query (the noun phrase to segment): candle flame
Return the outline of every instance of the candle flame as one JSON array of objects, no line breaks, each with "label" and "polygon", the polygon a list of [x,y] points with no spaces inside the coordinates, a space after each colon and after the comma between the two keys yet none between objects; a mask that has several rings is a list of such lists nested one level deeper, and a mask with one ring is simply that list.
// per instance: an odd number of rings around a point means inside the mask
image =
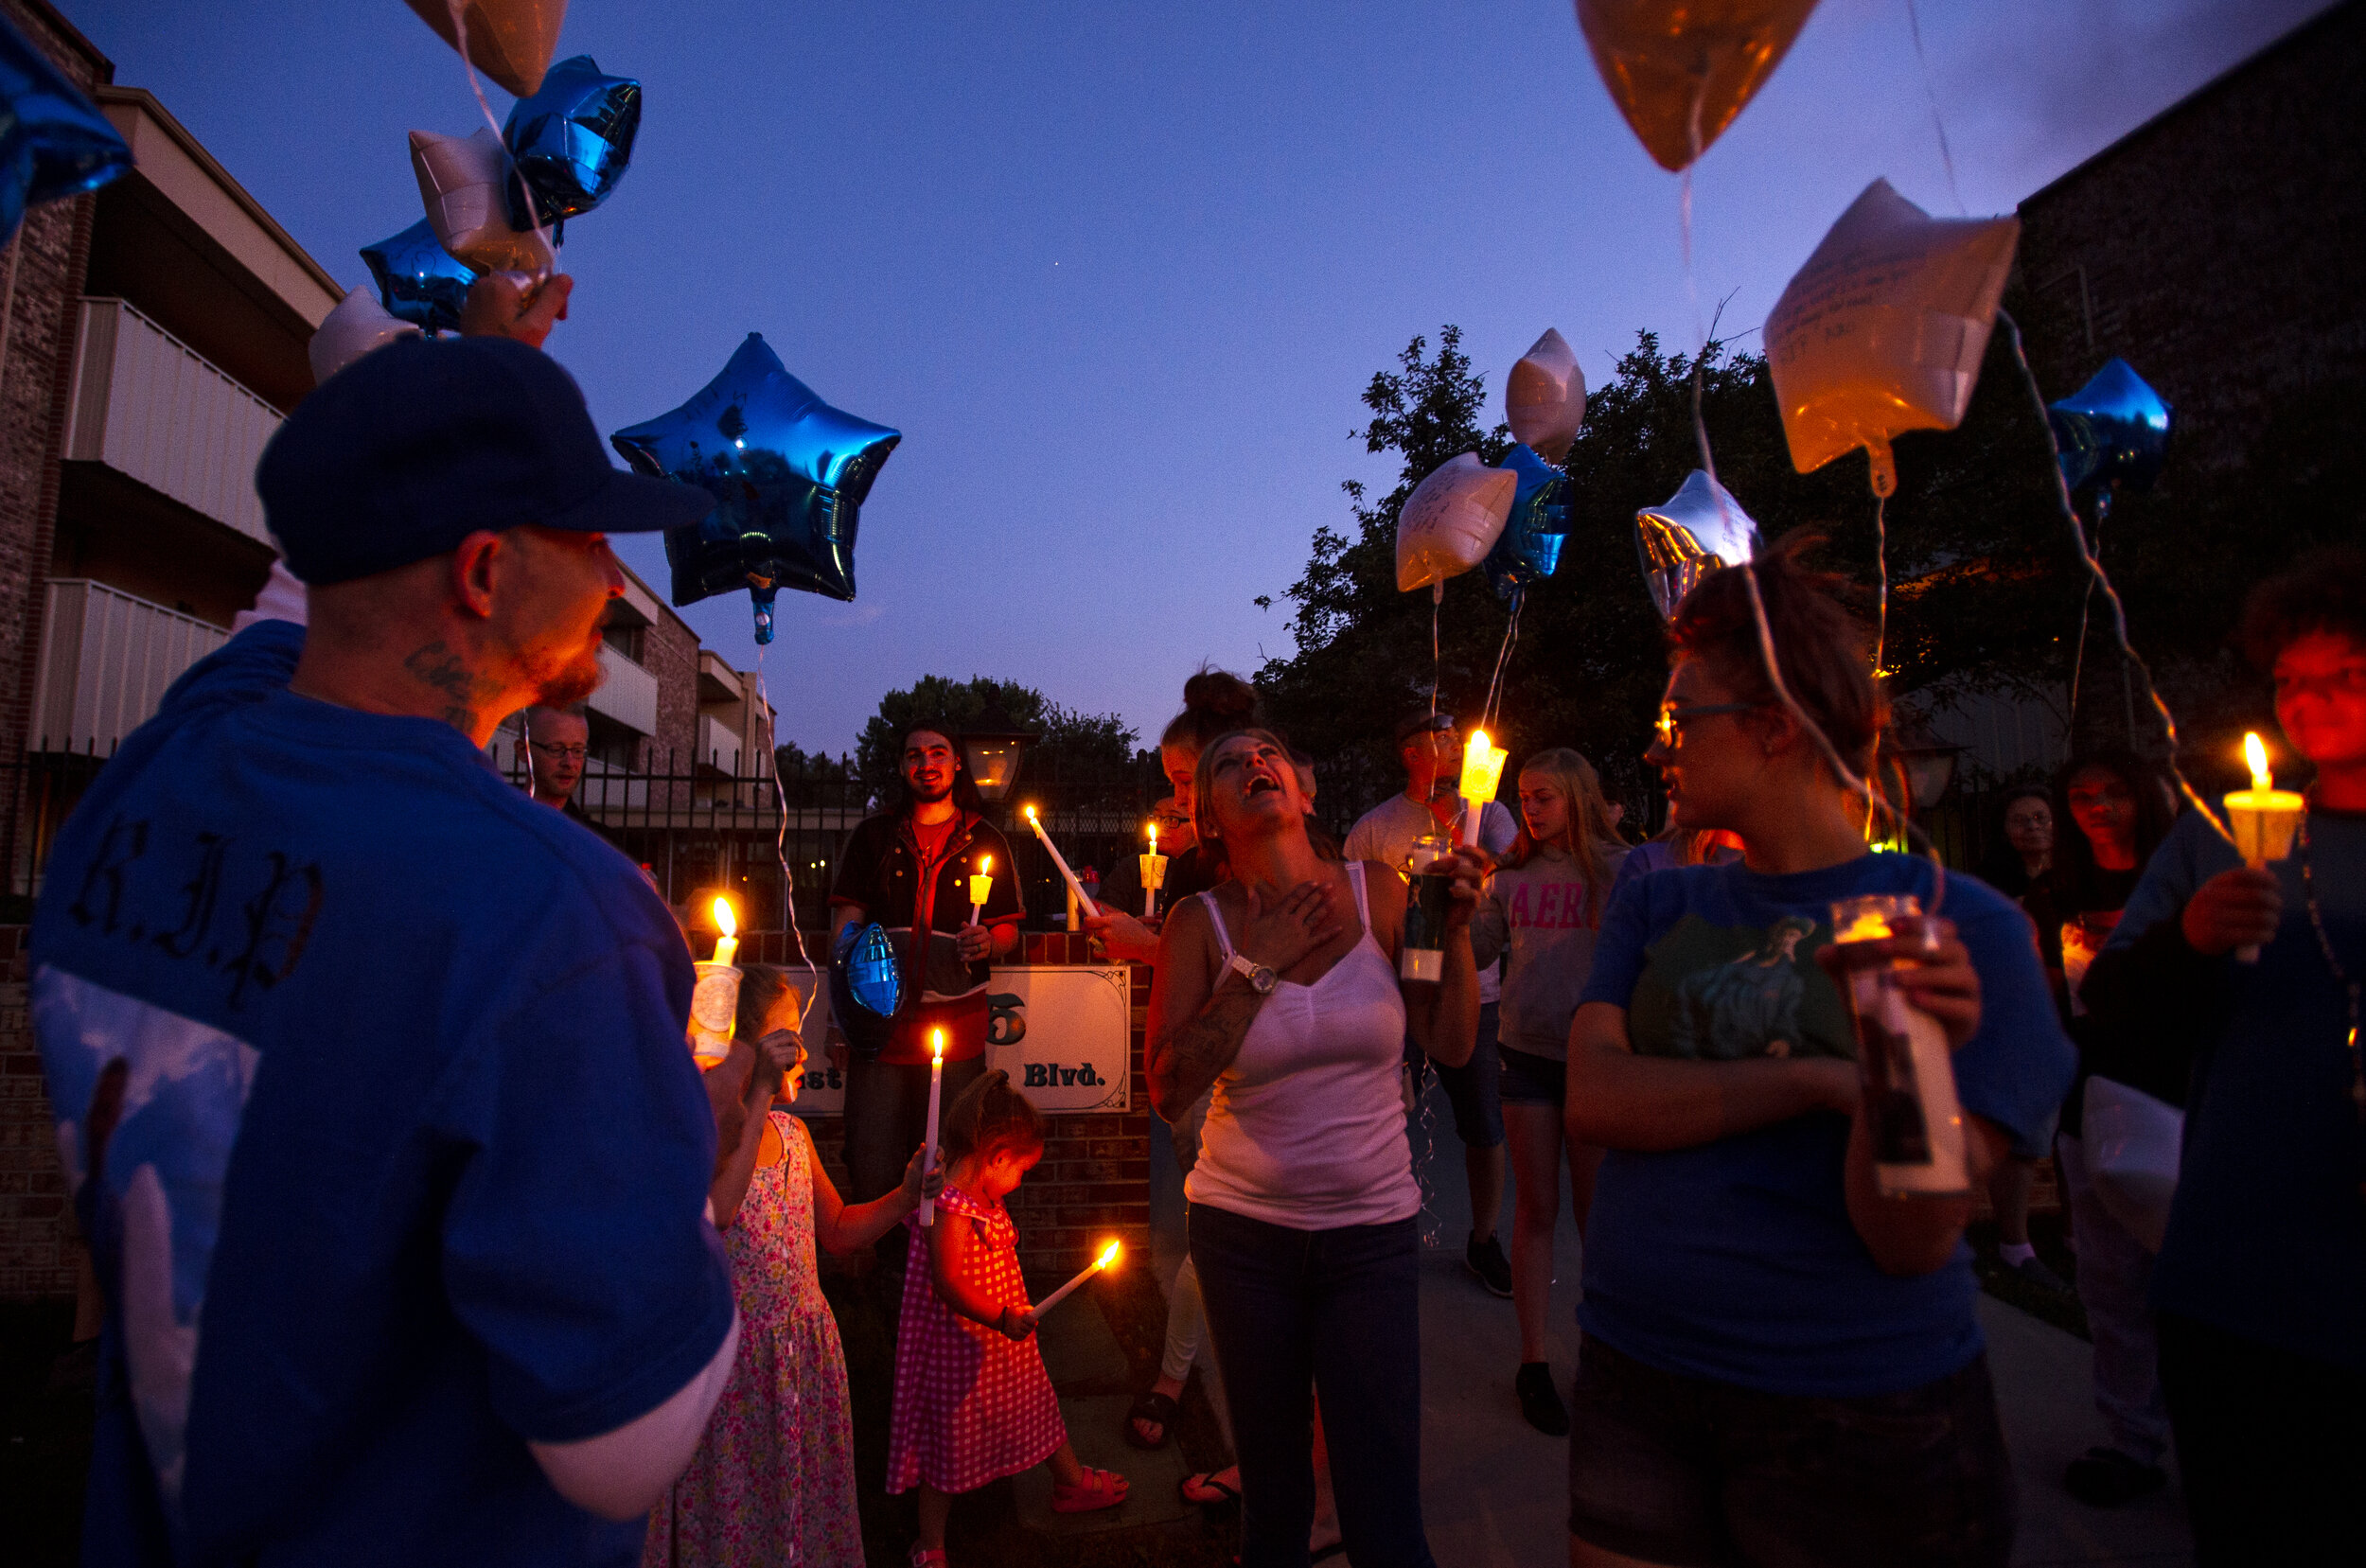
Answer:
[{"label": "candle flame", "polygon": [[727,938],[736,937],[736,925],[733,909],[727,898],[719,896],[715,899],[713,907],[714,917],[721,935]]},{"label": "candle flame", "polygon": [[1023,812],[1032,824],[1036,819],[1036,808],[1032,802],[1023,806]]},{"label": "candle flame", "polygon": [[2264,747],[2257,732],[2247,732],[2244,741],[2244,749],[2255,791],[2266,793],[2271,789],[2272,782]]},{"label": "candle flame", "polygon": [[991,871],[992,857],[989,854],[981,856],[979,865],[979,874],[989,874]]},{"label": "candle flame", "polygon": [[1120,1254],[1121,1249],[1120,1241],[1112,1240],[1096,1260],[1095,1268],[1104,1271],[1113,1265]]},{"label": "candle flame", "polygon": [[941,1063],[944,1055],[945,1046],[945,1034],[942,1029],[931,1030],[931,1046],[932,1055],[937,1062]]}]

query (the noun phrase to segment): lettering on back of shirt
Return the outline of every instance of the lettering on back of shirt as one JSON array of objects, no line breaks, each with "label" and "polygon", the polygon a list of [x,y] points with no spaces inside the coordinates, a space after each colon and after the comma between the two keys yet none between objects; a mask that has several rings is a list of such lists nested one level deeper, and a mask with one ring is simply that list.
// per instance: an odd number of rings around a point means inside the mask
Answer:
[{"label": "lettering on back of shirt", "polygon": [[1598,927],[1598,916],[1589,917],[1585,886],[1580,880],[1535,885],[1531,901],[1531,885],[1524,881],[1516,885],[1505,908],[1508,925],[1534,929],[1590,929]]},{"label": "lettering on back of shirt", "polygon": [[150,947],[169,959],[217,971],[230,980],[227,1004],[237,1010],[249,997],[251,986],[268,990],[289,976],[307,946],[326,895],[321,867],[276,850],[250,850],[233,837],[200,830],[184,842],[161,841],[149,821],[118,816],[109,822],[67,913],[79,925]]}]

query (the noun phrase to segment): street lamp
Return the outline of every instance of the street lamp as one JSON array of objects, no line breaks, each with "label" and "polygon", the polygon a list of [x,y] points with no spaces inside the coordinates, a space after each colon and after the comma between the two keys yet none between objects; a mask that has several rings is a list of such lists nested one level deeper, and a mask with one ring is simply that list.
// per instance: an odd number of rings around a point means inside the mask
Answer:
[{"label": "street lamp", "polygon": [[1939,744],[1898,747],[1891,753],[1905,775],[1911,809],[1920,811],[1934,806],[1950,786],[1962,747]]},{"label": "street lamp", "polygon": [[992,802],[1002,801],[1015,778],[1023,751],[1040,738],[1037,734],[1018,729],[1004,712],[998,698],[993,698],[978,720],[964,727],[959,740],[965,764],[983,799]]}]

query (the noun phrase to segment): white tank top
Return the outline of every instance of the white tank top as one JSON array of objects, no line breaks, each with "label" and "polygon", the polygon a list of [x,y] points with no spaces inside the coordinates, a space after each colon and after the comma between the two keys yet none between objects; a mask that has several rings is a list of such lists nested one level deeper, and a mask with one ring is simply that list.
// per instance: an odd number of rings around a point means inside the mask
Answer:
[{"label": "white tank top", "polygon": [[[1399,1083],[1406,1012],[1393,967],[1372,934],[1361,862],[1346,865],[1365,933],[1354,947],[1311,986],[1281,980],[1260,1007],[1233,1062],[1214,1082],[1198,1160],[1186,1181],[1188,1199],[1281,1226],[1308,1231],[1402,1221],[1419,1212],[1421,1191],[1413,1175]],[[1201,892],[1226,960],[1234,950],[1212,892]]]}]

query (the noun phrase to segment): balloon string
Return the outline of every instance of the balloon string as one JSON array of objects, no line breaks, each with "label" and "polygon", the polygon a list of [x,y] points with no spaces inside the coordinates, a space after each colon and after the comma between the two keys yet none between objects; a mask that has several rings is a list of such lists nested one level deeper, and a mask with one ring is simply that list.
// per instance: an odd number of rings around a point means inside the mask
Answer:
[{"label": "balloon string", "polygon": [[1883,678],[1886,641],[1886,624],[1889,591],[1889,575],[1886,558],[1886,529],[1885,515],[1886,498],[1877,490],[1874,519],[1877,537],[1878,592],[1877,604],[1876,643],[1873,662],[1873,673],[1877,682]]},{"label": "balloon string", "polygon": [[1951,193],[1960,216],[1968,216],[1968,209],[1962,197],[1932,72],[1924,47],[1916,0],[1905,0],[1911,33],[1933,128]]},{"label": "balloon string", "polygon": [[1430,696],[1430,716],[1434,719],[1437,714],[1439,686],[1441,678],[1440,628],[1440,614],[1444,590],[1443,578],[1432,582],[1433,619],[1432,631],[1433,663],[1433,678]]},{"label": "balloon string", "polygon": [[1693,170],[1703,151],[1701,123],[1707,82],[1704,77],[1697,86],[1688,113],[1687,131],[1691,155],[1680,176],[1680,222],[1682,264],[1695,332],[1695,350],[1692,379],[1692,417],[1704,469],[1714,483],[1717,476],[1703,410],[1704,392],[1703,366],[1708,349],[1708,329],[1702,320],[1693,259]]},{"label": "balloon string", "polygon": [[[491,110],[468,48],[468,30],[465,10],[468,0],[447,0],[448,12],[453,24],[457,49],[473,94],[485,120],[507,153],[504,129]],[[512,160],[509,171],[524,199],[526,213],[545,255],[556,260],[556,246],[549,232],[540,221],[533,191]],[[540,267],[533,276],[536,291],[550,278],[552,269],[548,265]]]},{"label": "balloon string", "polygon": [[1515,589],[1504,636],[1494,666],[1481,715],[1481,728],[1492,729],[1494,723],[1499,692],[1510,656],[1516,642],[1521,615],[1525,604],[1526,587],[1522,585]]},{"label": "balloon string", "polygon": [[793,875],[786,850],[788,807],[780,772],[774,717],[764,679],[765,644],[758,643],[755,673],[760,705],[763,709],[767,749],[772,760],[770,770],[780,815],[775,850],[783,874],[783,894],[785,921],[795,944],[798,958],[818,986],[819,974],[805,948],[796,914]]},{"label": "balloon string", "polygon": [[2059,506],[2070,526],[2081,559],[2088,570],[2091,588],[2100,590],[2111,610],[2115,637],[2122,655],[2143,677],[2149,700],[2159,719],[2168,746],[2166,766],[2183,798],[2230,843],[2240,850],[2229,829],[2187,780],[2178,763],[2179,737],[2173,714],[2160,694],[2147,664],[2130,644],[2124,604],[2108,575],[2080,521],[2060,460],[2045,400],[2028,361],[2019,326],[2009,312],[2000,308],[1996,319],[2005,326],[2017,363],[2045,435]]},{"label": "balloon string", "polygon": [[[2065,761],[2072,749],[2072,738],[2075,732],[2075,714],[2083,667],[2083,651],[2088,636],[2094,582],[2091,575],[2085,586],[2082,597],[2078,634],[2075,648],[2074,668],[2069,689],[2069,703],[2063,746]],[[2099,561],[2101,527],[2108,512],[2108,491],[2098,494],[2093,538],[2095,553]]]}]

